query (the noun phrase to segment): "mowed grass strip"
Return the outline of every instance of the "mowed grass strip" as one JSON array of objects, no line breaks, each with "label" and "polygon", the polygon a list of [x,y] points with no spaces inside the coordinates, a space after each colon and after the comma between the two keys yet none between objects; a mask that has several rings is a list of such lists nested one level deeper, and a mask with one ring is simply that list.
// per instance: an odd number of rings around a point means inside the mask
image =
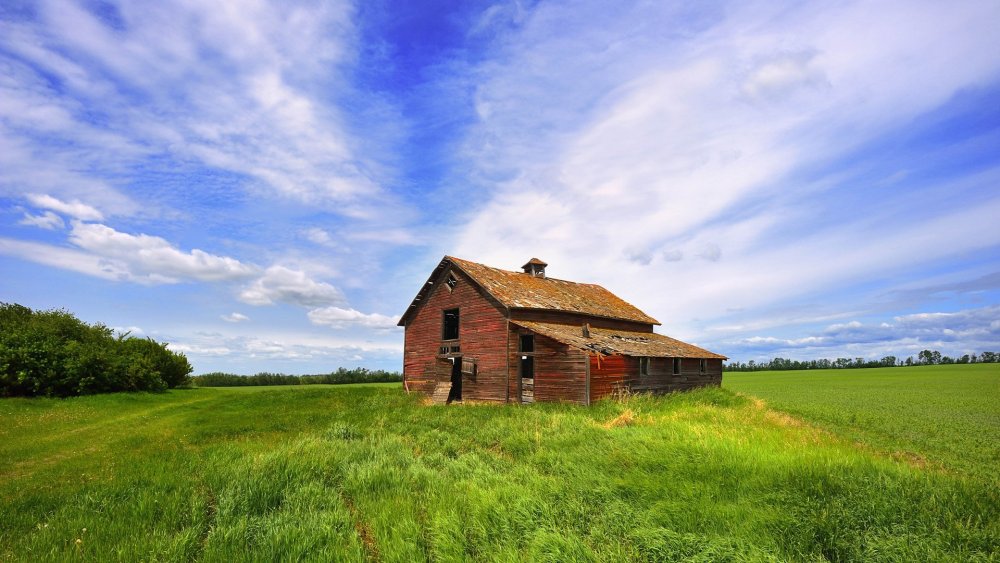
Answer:
[{"label": "mowed grass strip", "polygon": [[783,411],[908,462],[968,475],[1000,486],[1000,364],[971,364],[891,368],[789,371],[726,372],[722,384],[726,388],[763,399],[769,407]]},{"label": "mowed grass strip", "polygon": [[1000,494],[984,482],[913,466],[857,447],[854,443],[722,389],[605,402],[590,408],[567,405],[430,407],[394,385],[197,389],[150,394],[0,401],[0,560],[156,560],[495,561],[760,560],[997,560]]}]

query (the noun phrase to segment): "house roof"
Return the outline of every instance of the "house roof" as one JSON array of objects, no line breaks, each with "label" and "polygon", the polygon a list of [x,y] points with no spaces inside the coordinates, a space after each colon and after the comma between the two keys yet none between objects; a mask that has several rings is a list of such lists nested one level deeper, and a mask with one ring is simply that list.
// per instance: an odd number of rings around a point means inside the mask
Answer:
[{"label": "house roof", "polygon": [[589,327],[589,337],[584,337],[581,325],[572,325],[526,321],[511,321],[512,324],[522,327],[562,343],[592,354],[637,356],[728,359],[727,357],[704,349],[660,334]]},{"label": "house roof", "polygon": [[446,255],[398,322],[402,327],[409,317],[420,305],[431,288],[434,279],[450,264],[463,272],[506,309],[529,309],[571,312],[598,317],[659,325],[658,321],[599,285],[573,282],[547,277],[538,277],[522,272],[504,270]]}]

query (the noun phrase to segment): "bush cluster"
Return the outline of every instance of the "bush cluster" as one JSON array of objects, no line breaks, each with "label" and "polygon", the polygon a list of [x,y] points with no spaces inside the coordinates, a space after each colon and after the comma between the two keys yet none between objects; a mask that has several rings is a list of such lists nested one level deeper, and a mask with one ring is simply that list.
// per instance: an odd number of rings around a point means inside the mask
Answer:
[{"label": "bush cluster", "polygon": [[192,368],[184,355],[168,350],[165,345],[148,338],[137,338],[126,335],[115,336],[110,328],[100,324],[90,325],[63,310],[36,311],[17,304],[0,303],[0,396],[56,396],[61,397],[119,391],[161,390],[189,384]]},{"label": "bush cluster", "polygon": [[192,379],[195,385],[201,387],[259,386],[282,385],[334,384],[361,383],[402,382],[402,373],[362,368],[347,369],[342,367],[337,370],[328,374],[308,375],[291,375],[263,372],[248,376],[220,372],[216,372],[195,376]]}]

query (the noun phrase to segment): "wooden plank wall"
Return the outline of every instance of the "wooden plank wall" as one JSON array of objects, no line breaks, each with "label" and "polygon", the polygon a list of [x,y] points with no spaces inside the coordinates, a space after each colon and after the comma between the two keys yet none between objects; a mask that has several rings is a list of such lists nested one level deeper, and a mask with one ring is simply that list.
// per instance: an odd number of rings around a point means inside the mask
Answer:
[{"label": "wooden plank wall", "polygon": [[[586,404],[586,377],[587,355],[578,350],[539,334],[535,334],[534,343],[534,401],[556,401],[573,402]],[[519,334],[524,333],[531,333],[512,326],[510,340],[511,402],[520,402],[520,369]]]},{"label": "wooden plank wall", "polygon": [[631,390],[640,392],[664,393],[689,389],[705,386],[721,386],[722,370],[722,359],[706,359],[706,372],[700,372],[700,360],[695,358],[681,358],[681,373],[677,375],[672,374],[673,358],[650,358],[649,376],[638,376],[638,362],[631,383]]},{"label": "wooden plank wall", "polygon": [[638,360],[632,357],[617,355],[599,357],[590,355],[591,401],[595,401],[610,396],[618,389],[628,387],[632,376],[638,373]]},{"label": "wooden plank wall", "polygon": [[561,401],[574,402],[582,404],[586,403],[586,367],[587,357],[583,352],[543,336],[536,334],[535,341],[536,350],[535,367],[534,394],[536,401]]},{"label": "wooden plank wall", "polygon": [[[507,323],[505,316],[473,286],[467,277],[457,269],[452,270],[458,282],[453,290],[449,291],[444,282],[448,274],[447,268],[434,283],[434,288],[428,293],[424,303],[410,320],[405,329],[403,370],[404,380],[408,389],[431,396],[438,381],[451,381],[451,362],[438,357],[439,347],[444,345],[460,345],[463,358],[474,358],[478,364],[476,377],[463,376],[462,399],[505,401],[506,397],[507,367],[506,345]],[[442,311],[453,308],[460,308],[459,340],[442,343]]]},{"label": "wooden plank wall", "polygon": [[590,358],[591,380],[591,401],[610,396],[619,388],[626,388],[636,392],[664,393],[689,389],[705,386],[720,386],[722,377],[722,359],[706,359],[706,373],[700,372],[700,359],[681,358],[681,373],[677,375],[672,374],[673,358],[650,358],[649,372],[648,376],[639,376],[639,358],[617,355],[604,357],[599,360],[596,356]]}]

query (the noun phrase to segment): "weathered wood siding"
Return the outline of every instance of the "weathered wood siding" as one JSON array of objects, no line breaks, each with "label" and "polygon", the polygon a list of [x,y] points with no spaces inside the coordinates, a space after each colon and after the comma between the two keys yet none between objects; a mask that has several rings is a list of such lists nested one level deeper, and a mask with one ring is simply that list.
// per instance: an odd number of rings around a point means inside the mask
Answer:
[{"label": "weathered wood siding", "polygon": [[617,389],[626,388],[636,392],[664,393],[689,389],[705,386],[720,386],[722,378],[722,359],[706,359],[706,372],[701,372],[699,358],[681,358],[681,374],[673,375],[673,358],[650,358],[648,375],[642,377],[639,373],[639,359],[635,357],[615,355],[598,359],[595,355],[590,359],[591,381],[591,401],[612,395]]},{"label": "weathered wood siding", "polygon": [[700,359],[694,358],[681,358],[681,373],[677,375],[672,374],[673,358],[650,358],[649,376],[638,376],[638,368],[632,383],[632,390],[657,393],[664,393],[689,389],[705,386],[721,386],[722,370],[722,359],[706,359],[706,372],[700,372]]},{"label": "weathered wood siding", "polygon": [[[437,381],[450,381],[452,363],[439,357],[439,347],[460,345],[462,357],[476,359],[477,371],[475,378],[463,374],[462,399],[506,401],[507,365],[507,321],[503,313],[475,287],[463,273],[455,269],[453,273],[458,282],[452,291],[444,284],[449,271],[444,271],[434,282],[434,287],[427,295],[425,301],[405,327],[403,372],[406,388],[431,396]],[[443,310],[459,308],[459,340],[446,342],[442,340],[442,326]]]},{"label": "weathered wood siding", "polygon": [[619,355],[606,356],[600,357],[595,355],[589,357],[590,367],[591,397],[592,402],[611,395],[618,389],[628,387],[632,376],[638,373],[638,362],[636,358]]},{"label": "weathered wood siding", "polygon": [[583,352],[541,335],[536,335],[535,340],[536,351],[534,392],[536,401],[565,401],[586,404],[586,380],[587,358]]},{"label": "weathered wood siding", "polygon": [[510,335],[511,399],[514,403],[520,401],[520,385],[521,381],[520,362],[522,354],[519,350],[519,334],[534,334],[534,384],[534,401],[559,401],[586,404],[587,399],[586,384],[587,356],[581,351],[541,335],[518,329],[512,326]]}]

